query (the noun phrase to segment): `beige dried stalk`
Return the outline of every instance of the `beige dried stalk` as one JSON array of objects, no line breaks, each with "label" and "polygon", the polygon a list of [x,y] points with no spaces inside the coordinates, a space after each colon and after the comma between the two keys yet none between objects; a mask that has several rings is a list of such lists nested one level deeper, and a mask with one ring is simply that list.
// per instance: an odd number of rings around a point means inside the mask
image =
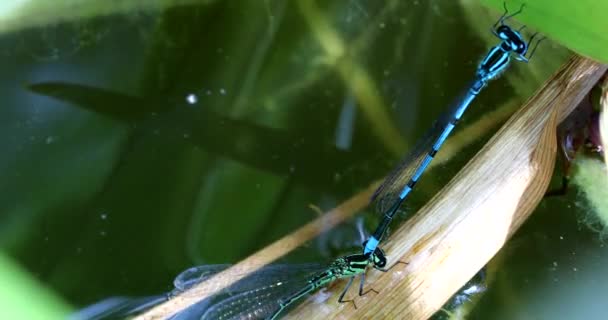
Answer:
[{"label": "beige dried stalk", "polygon": [[[555,134],[556,125],[566,117],[606,71],[606,66],[575,56],[559,70],[503,127],[465,167],[424,207],[412,219],[396,230],[383,246],[390,255],[389,263],[400,260],[409,262],[408,266],[398,265],[386,273],[370,271],[366,282],[367,288],[375,288],[379,293],[371,293],[359,298],[354,289],[346,296],[353,298],[357,308],[350,304],[339,304],[335,301],[345,282],[339,281],[328,288],[333,294],[324,302],[319,302],[320,295],[313,295],[284,317],[298,319],[324,319],[328,318],[351,319],[426,319],[435,312],[484,265],[489,261],[536,207],[544,194],[553,170],[556,149]],[[209,280],[137,317],[138,320],[163,319],[228,286],[285,254],[365,207],[377,183],[374,183],[364,191],[348,200],[325,215],[272,244]]]},{"label": "beige dried stalk", "polygon": [[[378,294],[371,292],[359,298],[353,290],[349,293],[357,307],[347,303],[337,304],[332,298],[322,305],[312,297],[290,313],[288,319],[427,319],[434,313],[461,287],[496,254],[509,238],[529,216],[543,197],[553,172],[556,149],[556,127],[578,104],[606,70],[606,66],[581,57],[573,57],[523,106],[479,152],[435,197],[412,218],[399,228],[383,246],[390,255],[389,264],[399,260],[409,262],[407,266],[397,265],[387,273],[368,272],[367,287],[377,290]],[[334,298],[341,289],[341,285],[334,285],[331,289]]]}]

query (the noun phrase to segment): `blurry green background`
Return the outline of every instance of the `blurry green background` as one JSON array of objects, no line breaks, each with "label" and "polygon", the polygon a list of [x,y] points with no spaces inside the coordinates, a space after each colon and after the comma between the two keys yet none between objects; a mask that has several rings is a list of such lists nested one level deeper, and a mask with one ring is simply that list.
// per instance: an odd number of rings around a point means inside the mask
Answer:
[{"label": "blurry green background", "polygon": [[[475,1],[294,1],[271,0],[193,1],[132,1],[131,6],[94,8],[74,5],[88,1],[65,1],[65,9],[0,33],[2,107],[0,111],[0,244],[6,259],[1,259],[0,278],[16,280],[15,285],[1,291],[40,285],[41,298],[31,300],[31,294],[12,294],[0,304],[0,315],[17,314],[14,318],[52,319],[68,311],[67,305],[77,308],[114,295],[147,296],[169,290],[174,276],[191,265],[236,262],[318,216],[309,204],[328,210],[383,176],[441,112],[469,83],[479,60],[496,41],[488,30],[503,11],[485,8]],[[472,313],[472,318],[537,319],[573,319],[560,308],[579,316],[582,308],[594,316],[608,310],[599,297],[608,287],[604,273],[608,255],[599,235],[578,222],[588,209],[574,190],[564,197],[546,200],[500,255],[499,266],[491,268],[491,287]],[[547,39],[529,64],[514,63],[502,78],[491,83],[467,113],[460,127],[471,126],[488,111],[527,98],[564,62],[570,52]],[[360,240],[353,221],[322,235],[281,262],[327,261],[340,254],[359,249]],[[412,212],[442,186],[490,136],[483,135],[444,165],[427,174],[405,209]],[[38,315],[24,317],[22,305],[10,301],[27,301]],[[368,230],[374,226],[377,217],[367,212],[364,220]],[[516,9],[520,2],[514,1],[507,4]]]}]

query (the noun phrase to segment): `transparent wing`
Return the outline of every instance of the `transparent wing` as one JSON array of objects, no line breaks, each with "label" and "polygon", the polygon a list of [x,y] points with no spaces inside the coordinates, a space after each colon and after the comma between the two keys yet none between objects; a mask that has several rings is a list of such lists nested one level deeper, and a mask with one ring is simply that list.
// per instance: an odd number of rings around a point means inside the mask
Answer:
[{"label": "transparent wing", "polygon": [[[268,266],[256,272],[219,293],[201,305],[195,305],[174,315],[170,320],[183,320],[198,319],[205,320],[224,319],[265,319],[278,309],[280,300],[299,290],[307,284],[307,280],[314,274],[327,267],[319,264],[281,264]],[[202,272],[207,270],[203,267]]]},{"label": "transparent wing", "polygon": [[154,306],[167,300],[167,295],[158,295],[160,296],[143,297],[139,298],[123,297],[113,297],[105,299],[92,305],[86,307],[69,316],[67,320],[121,320],[140,313]]},{"label": "transparent wing", "polygon": [[198,284],[207,280],[214,275],[226,269],[232,265],[228,264],[216,264],[214,265],[205,265],[193,267],[187,269],[182,272],[175,278],[173,283],[176,290],[180,292],[185,291],[190,288]]},{"label": "transparent wing", "polygon": [[[325,268],[325,265],[314,263],[308,264],[277,264],[265,266],[259,270],[252,273],[243,279],[220,291],[220,293],[236,294],[237,293],[250,290],[267,285],[272,282],[287,280],[294,278],[307,277]],[[176,278],[174,282],[177,293],[188,290],[185,294],[189,296],[196,295],[203,295],[204,293],[197,290],[194,286],[207,280],[217,273],[228,268],[231,265],[204,265],[190,268],[181,273]],[[206,286],[204,290],[216,290],[215,286]],[[217,287],[223,286],[223,283],[218,283]],[[243,274],[248,272],[244,269]]]},{"label": "transparent wing", "polygon": [[387,177],[374,193],[371,200],[375,205],[377,212],[383,214],[393,206],[398,201],[400,201],[400,195],[404,188],[410,181],[420,166],[422,165],[425,158],[439,138],[448,124],[452,121],[456,112],[461,106],[462,102],[469,93],[468,89],[452,106],[439,117],[431,127],[406,155],[400,163]]},{"label": "transparent wing", "polygon": [[[322,270],[326,266],[319,264],[278,264],[267,266],[249,275],[245,278],[207,298],[203,299],[194,305],[172,316],[171,320],[199,320],[204,315],[208,315],[206,319],[220,319],[212,318],[214,314],[230,314],[229,310],[234,305],[238,313],[262,314],[265,305],[269,308],[276,307],[279,299],[288,295],[299,289],[299,286],[305,284],[308,277]],[[70,316],[68,320],[116,320],[139,314],[165,301],[172,295],[182,294],[193,295],[203,295],[193,287],[198,284],[209,280],[216,274],[231,266],[226,264],[194,266],[182,272],[174,280],[175,289],[169,294],[138,298],[120,297],[108,298],[83,309]],[[260,302],[259,311],[254,310],[249,304],[254,300]],[[210,286],[207,290],[213,290],[214,286]],[[218,282],[218,289],[222,284]],[[257,319],[250,316],[249,319]]]},{"label": "transparent wing", "polygon": [[293,280],[276,281],[251,290],[242,292],[226,299],[214,305],[206,312],[202,315],[201,320],[216,320],[223,319],[228,320],[261,319],[266,319],[279,309],[281,299],[286,297],[298,290],[307,285],[306,278]]}]

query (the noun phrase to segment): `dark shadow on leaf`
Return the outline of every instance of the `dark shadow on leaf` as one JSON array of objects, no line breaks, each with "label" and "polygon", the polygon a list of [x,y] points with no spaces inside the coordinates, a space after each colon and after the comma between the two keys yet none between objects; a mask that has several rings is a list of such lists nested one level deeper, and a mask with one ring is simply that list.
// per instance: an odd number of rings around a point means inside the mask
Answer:
[{"label": "dark shadow on leaf", "polygon": [[54,98],[71,103],[81,108],[107,116],[117,120],[127,121],[138,120],[148,115],[155,113],[159,113],[170,109],[170,105],[160,103],[154,100],[145,100],[125,94],[104,89],[76,84],[61,82],[45,82],[28,85],[28,89],[36,93]]},{"label": "dark shadow on leaf", "polygon": [[[289,175],[301,183],[317,186],[327,190],[339,190],[343,187],[347,190],[364,185],[374,178],[372,168],[378,168],[379,164],[360,152],[338,150],[334,145],[304,138],[305,134],[298,134],[284,130],[265,127],[243,120],[233,119],[217,114],[208,108],[192,107],[184,104],[180,105],[165,100],[141,98],[100,88],[62,82],[47,82],[28,85],[30,91],[67,102],[84,109],[125,122],[148,120],[163,122],[163,133],[178,143],[190,142],[201,147],[209,152],[224,156],[247,165],[282,176]],[[186,132],[190,138],[183,139]]]}]

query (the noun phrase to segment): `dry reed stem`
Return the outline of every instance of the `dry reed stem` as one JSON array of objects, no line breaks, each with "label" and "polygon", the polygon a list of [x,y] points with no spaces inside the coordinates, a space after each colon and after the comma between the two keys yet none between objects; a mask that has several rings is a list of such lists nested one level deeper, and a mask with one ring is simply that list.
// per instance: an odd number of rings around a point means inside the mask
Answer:
[{"label": "dry reed stem", "polygon": [[225,288],[244,278],[251,273],[272,262],[317,236],[322,230],[326,230],[342,222],[367,205],[369,199],[379,182],[375,182],[364,191],[349,199],[323,216],[309,223],[229,268],[219,273],[209,280],[202,283],[182,294],[161,304],[134,319],[138,320],[164,319]]},{"label": "dry reed stem", "polygon": [[[254,254],[213,278],[190,290],[183,295],[172,299],[135,318],[139,320],[163,319],[231,285],[267,264],[285,255],[291,251],[316,237],[322,232],[330,229],[341,223],[366,207],[372,194],[382,179],[370,184],[367,188],[348,199],[339,206],[327,212],[320,217]],[[444,163],[460,150],[470,144],[478,137],[483,135],[503,121],[509,116],[514,108],[513,103],[508,103],[495,110],[490,111],[488,117],[483,117],[473,124],[454,135],[448,142],[434,161],[429,165],[429,172],[434,167]]]},{"label": "dry reed stem", "polygon": [[390,259],[389,263],[399,260],[409,262],[407,266],[397,265],[388,273],[368,272],[367,287],[376,289],[379,293],[370,293],[360,298],[353,289],[346,295],[353,298],[357,308],[348,303],[338,304],[335,300],[343,285],[332,285],[332,296],[326,303],[320,303],[311,297],[286,317],[297,319],[427,319],[434,313],[463,285],[494,256],[507,240],[527,218],[542,198],[550,180],[555,160],[556,140],[556,125],[567,116],[594,85],[607,68],[590,60],[574,56],[516,113],[484,147],[435,197],[412,218],[399,228],[384,245],[389,255],[396,258]]},{"label": "dry reed stem", "polygon": [[[308,319],[329,317],[340,318],[400,318],[425,319],[441,307],[444,302],[488,261],[531,212],[542,197],[553,167],[555,151],[555,125],[567,116],[607,68],[583,58],[574,58],[533,98],[528,102],[454,179],[426,206],[412,219],[402,226],[386,244],[387,252],[410,262],[407,268],[398,267],[387,274],[371,273],[367,284],[382,289],[377,298],[373,293],[363,297],[356,297],[357,310],[350,304],[338,304],[331,299],[325,304],[313,303],[314,298],[308,299],[287,317]],[[232,284],[265,265],[273,261],[326,230],[341,222],[366,206],[369,198],[376,186],[377,182],[325,215],[265,248],[193,289],[148,311],[135,319],[163,319]],[[445,152],[442,159],[436,159],[435,165],[449,157]],[[333,284],[332,291],[340,291],[342,286]],[[373,301],[383,301],[379,305]]]},{"label": "dry reed stem", "polygon": [[[370,273],[370,285],[383,289],[380,293],[383,303],[360,307],[373,300],[372,294],[355,300],[360,308],[355,309],[349,304],[337,305],[333,300],[321,306],[308,300],[290,315],[307,319],[334,316],[350,318],[393,317],[405,314],[415,319],[426,318],[441,306],[443,302],[488,261],[537,204],[544,191],[554,160],[556,113],[551,110],[561,110],[557,120],[561,121],[599,77],[600,69],[605,68],[589,61],[576,58],[571,61],[527,104],[437,196],[410,221],[400,228],[385,246],[393,256],[401,256],[410,263],[404,278],[392,271],[379,278],[377,273]],[[138,320],[163,319],[238,281],[259,268],[279,258],[322,232],[338,224],[366,206],[370,195],[377,186],[377,182],[325,215],[281,239],[182,295],[168,301],[137,317]],[[446,152],[432,164],[436,165],[450,157]],[[497,212],[488,215],[489,207]],[[397,274],[397,278],[390,280],[393,274]],[[333,285],[335,291],[342,287]],[[532,179],[540,174],[542,178]]]}]

